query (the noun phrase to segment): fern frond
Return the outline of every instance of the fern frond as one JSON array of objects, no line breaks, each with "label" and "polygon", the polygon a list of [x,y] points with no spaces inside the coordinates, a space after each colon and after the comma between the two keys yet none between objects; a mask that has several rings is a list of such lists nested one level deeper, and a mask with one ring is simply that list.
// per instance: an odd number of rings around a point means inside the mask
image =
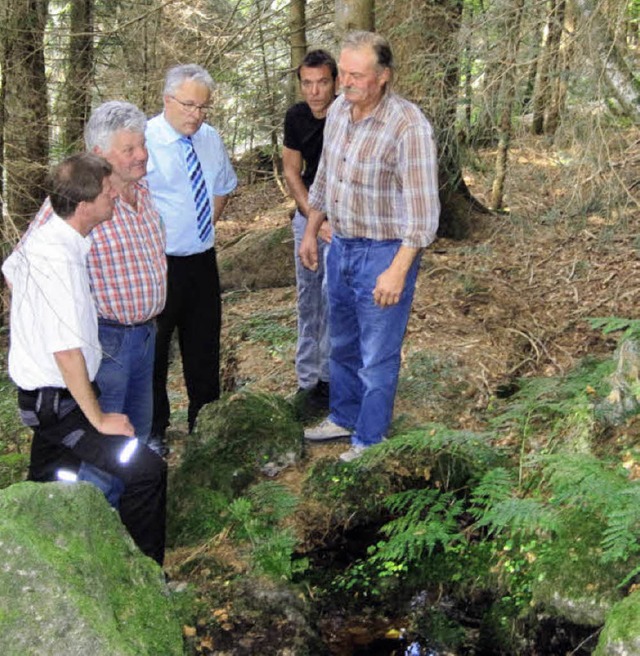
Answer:
[{"label": "fern frond", "polygon": [[277,523],[289,516],[296,510],[298,503],[298,497],[284,486],[274,481],[264,481],[253,486],[249,491],[247,495],[255,509],[255,512],[260,514],[264,517],[266,522],[273,523]]},{"label": "fern frond", "polygon": [[419,455],[435,459],[441,456],[449,456],[461,463],[468,463],[470,471],[483,471],[499,465],[505,457],[505,452],[494,444],[496,434],[491,432],[477,432],[466,430],[455,430],[440,424],[426,424],[424,427],[395,436],[379,445],[370,455],[367,460],[370,464],[379,463],[390,457],[413,457]]},{"label": "fern frond", "polygon": [[555,530],[558,520],[556,511],[537,499],[511,497],[495,504],[480,515],[476,527],[487,527],[490,534],[501,534],[507,532],[523,535],[532,535],[542,531],[547,532]]},{"label": "fern frond", "polygon": [[544,459],[544,469],[543,476],[552,495],[551,502],[555,505],[587,506],[591,512],[607,513],[616,499],[628,486],[628,481],[625,474],[606,466],[603,461],[590,454],[553,455]]},{"label": "fern frond", "polygon": [[627,575],[618,585],[619,589],[620,588],[626,587],[634,578],[640,574],[640,564],[630,571]]},{"label": "fern frond", "polygon": [[609,390],[608,376],[615,370],[615,364],[611,359],[602,361],[587,357],[581,364],[565,376],[527,379],[521,379],[521,389],[509,399],[507,409],[492,420],[490,424],[493,428],[502,429],[506,426],[515,426],[522,427],[534,423],[542,425],[553,433],[562,429],[562,422],[576,416],[584,416],[587,409],[591,413],[592,394],[594,389],[599,396],[604,396]]},{"label": "fern frond", "polygon": [[631,556],[640,552],[640,487],[635,483],[619,493],[613,501],[617,506],[607,513],[607,525],[604,531],[602,542],[603,552],[602,562],[611,562],[619,560],[626,561]]},{"label": "fern frond", "polygon": [[623,331],[622,340],[631,337],[640,337],[640,320],[616,317],[593,317],[586,320],[592,328],[600,330],[606,335],[615,332]]},{"label": "fern frond", "polygon": [[388,537],[387,542],[380,543],[372,559],[377,562],[388,561],[400,561],[406,564],[419,561],[426,552],[431,553],[438,545],[445,547],[463,538],[457,520],[464,508],[463,500],[458,499],[451,493],[442,492],[436,489],[423,489],[421,490],[410,490],[393,495],[388,500],[388,508],[393,512],[402,513],[399,517],[382,526],[381,532]]},{"label": "fern frond", "polygon": [[471,500],[473,507],[471,511],[472,515],[478,519],[486,512],[499,503],[505,502],[512,497],[517,482],[515,472],[502,467],[498,467],[487,472],[482,478],[479,483],[473,490]]}]

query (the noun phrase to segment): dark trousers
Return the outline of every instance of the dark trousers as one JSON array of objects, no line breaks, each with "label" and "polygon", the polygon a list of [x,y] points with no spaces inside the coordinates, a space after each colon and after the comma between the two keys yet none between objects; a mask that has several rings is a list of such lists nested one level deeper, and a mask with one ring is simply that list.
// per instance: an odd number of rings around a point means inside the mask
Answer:
[{"label": "dark trousers", "polygon": [[167,379],[170,345],[174,329],[177,328],[184,377],[189,401],[188,414],[189,433],[193,430],[198,413],[203,405],[219,398],[220,394],[219,372],[220,362],[221,298],[215,248],[200,254],[187,256],[168,256],[168,276],[167,299],[164,310],[157,318],[157,332],[154,371],[154,412],[152,435],[162,437],[170,421],[170,408],[167,390]]},{"label": "dark trousers", "polygon": [[43,388],[33,392],[19,391],[18,400],[23,420],[34,430],[28,479],[33,481],[44,482],[57,480],[57,472],[61,469],[77,470],[81,462],[87,462],[119,478],[124,483],[124,491],[121,497],[119,511],[121,519],[141,551],[162,565],[164,559],[167,467],[163,459],[143,444],[139,444],[128,462],[120,463],[119,454],[131,438],[118,436],[104,435],[96,431],[66,391],[52,388]]}]

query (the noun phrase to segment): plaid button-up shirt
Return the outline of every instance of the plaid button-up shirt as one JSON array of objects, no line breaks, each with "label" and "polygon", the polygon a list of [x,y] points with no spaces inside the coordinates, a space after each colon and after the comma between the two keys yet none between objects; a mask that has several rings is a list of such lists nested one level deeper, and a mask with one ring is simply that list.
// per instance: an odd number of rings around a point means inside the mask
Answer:
[{"label": "plaid button-up shirt", "polygon": [[385,94],[370,116],[354,123],[351,117],[351,104],[340,95],[329,109],[324,134],[324,147],[316,177],[310,191],[309,200],[311,207],[326,214],[335,233],[346,238],[368,238],[376,240],[399,239],[406,247],[425,247],[435,239],[440,211],[437,171],[437,154],[431,125],[418,107],[393,93]]},{"label": "plaid button-up shirt", "polygon": [[[95,227],[89,235],[93,245],[88,256],[87,264],[92,292],[100,318],[124,324],[142,323],[158,315],[164,307],[166,296],[166,279],[165,230],[151,197],[146,182],[142,181],[135,184],[136,205],[135,209],[119,196],[115,200],[113,218]],[[54,214],[48,197],[24,235],[23,241],[34,228],[47,222]]]}]

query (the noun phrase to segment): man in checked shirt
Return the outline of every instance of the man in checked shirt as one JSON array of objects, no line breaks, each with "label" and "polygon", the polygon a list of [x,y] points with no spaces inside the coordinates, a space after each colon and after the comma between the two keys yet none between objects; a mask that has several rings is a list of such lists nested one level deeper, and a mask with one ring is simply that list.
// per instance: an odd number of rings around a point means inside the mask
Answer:
[{"label": "man in checked shirt", "polygon": [[401,347],[410,312],[422,249],[435,240],[439,216],[437,155],[431,126],[419,108],[390,91],[393,65],[391,48],[382,36],[367,32],[352,32],[344,39],[338,65],[341,94],[328,110],[324,135],[324,146],[316,178],[309,194],[309,219],[299,252],[303,264],[314,271],[318,264],[316,237],[326,214],[333,233],[326,266],[330,315],[330,416],[318,426],[305,430],[305,439],[317,441],[351,436],[351,448],[340,456],[346,463],[359,457],[364,449],[383,440],[391,421],[400,364]]},{"label": "man in checked shirt", "polygon": [[[114,169],[110,180],[118,193],[114,204],[113,219],[99,225],[91,234],[93,244],[88,257],[88,272],[99,321],[99,338],[102,349],[102,360],[95,380],[100,390],[99,403],[103,412],[115,412],[127,415],[140,441],[147,442],[150,436],[153,411],[153,374],[156,328],[154,319],[164,307],[166,298],[166,265],[164,228],[144,180],[148,156],[145,144],[146,116],[135,105],[121,101],[110,101],[99,106],[91,115],[85,129],[86,150],[104,157]],[[118,480],[83,462],[78,476],[99,486],[116,506],[121,487]],[[48,221],[54,213],[48,197],[22,240],[27,239],[32,229]],[[42,480],[41,472],[30,470],[30,480]],[[32,466],[37,470],[40,457],[32,453]]]}]

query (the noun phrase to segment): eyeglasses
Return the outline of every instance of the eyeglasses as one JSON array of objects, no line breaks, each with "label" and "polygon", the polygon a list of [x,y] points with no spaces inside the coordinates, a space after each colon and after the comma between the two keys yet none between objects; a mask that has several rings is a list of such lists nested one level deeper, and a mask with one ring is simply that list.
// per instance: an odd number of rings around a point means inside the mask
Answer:
[{"label": "eyeglasses", "polygon": [[205,115],[212,109],[212,105],[200,105],[190,102],[184,102],[180,100],[174,96],[168,96],[178,103],[187,114],[193,114],[199,112]]}]

